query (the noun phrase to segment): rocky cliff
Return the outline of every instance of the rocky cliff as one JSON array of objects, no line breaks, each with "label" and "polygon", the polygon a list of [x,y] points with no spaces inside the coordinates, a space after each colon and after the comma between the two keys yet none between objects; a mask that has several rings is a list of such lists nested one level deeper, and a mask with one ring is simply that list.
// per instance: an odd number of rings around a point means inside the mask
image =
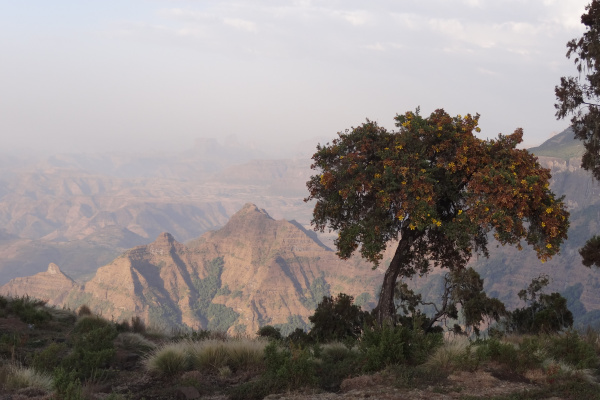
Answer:
[{"label": "rocky cliff", "polygon": [[80,286],[65,276],[52,264],[48,271],[26,278],[17,278],[0,288],[2,294],[28,295],[48,300],[52,304],[74,308],[85,303],[95,311],[119,321],[137,314],[150,324],[185,326],[196,329],[228,330],[232,332],[254,333],[263,324],[280,325],[284,331],[307,324],[307,319],[323,296],[333,293],[344,292],[358,297],[360,302],[368,307],[373,305],[375,287],[380,283],[380,272],[358,259],[343,261],[295,221],[275,220],[253,204],[246,204],[222,229],[207,233],[186,245],[179,243],[168,233],[161,233],[153,243],[128,250],[108,264],[98,269],[94,277]]}]

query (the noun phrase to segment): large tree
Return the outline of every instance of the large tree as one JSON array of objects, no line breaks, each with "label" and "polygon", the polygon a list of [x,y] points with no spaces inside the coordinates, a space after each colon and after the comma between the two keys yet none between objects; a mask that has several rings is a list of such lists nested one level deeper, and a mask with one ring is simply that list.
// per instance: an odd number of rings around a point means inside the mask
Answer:
[{"label": "large tree", "polygon": [[[557,110],[556,117],[561,120],[571,114],[572,128],[577,139],[583,141],[585,150],[582,159],[582,167],[592,173],[595,179],[600,180],[600,0],[594,0],[586,7],[586,11],[581,17],[581,21],[586,30],[581,38],[572,40],[567,43],[567,58],[575,56],[574,61],[579,75],[575,77],[562,77],[560,85],[555,87],[555,91],[558,102],[555,106]],[[592,237],[580,251],[584,265],[588,266],[594,265],[600,268],[600,236],[596,235]]]},{"label": "large tree", "polygon": [[394,290],[398,278],[426,274],[433,266],[445,267],[452,271],[464,268],[473,253],[477,252],[487,256],[488,233],[492,232],[500,243],[521,246],[522,240],[533,247],[543,262],[558,252],[560,244],[567,237],[568,215],[564,203],[549,190],[550,172],[539,165],[535,156],[515,147],[523,140],[520,128],[512,134],[492,140],[481,140],[472,133],[478,130],[478,114],[452,117],[443,110],[436,110],[426,119],[416,110],[395,117],[398,131],[390,131],[370,121],[342,133],[330,144],[317,146],[312,168],[318,171],[307,183],[310,195],[304,200],[316,200],[312,222],[317,230],[331,229],[339,232],[335,242],[340,258],[349,258],[357,248],[364,258],[378,265],[387,246],[397,242],[394,255],[385,273],[376,313],[379,324],[395,315]]},{"label": "large tree", "polygon": [[586,8],[586,12],[581,17],[581,21],[586,30],[581,38],[572,40],[567,43],[567,58],[573,57],[578,73],[578,77],[562,77],[559,85],[554,88],[558,102],[555,106],[557,110],[556,117],[561,120],[571,114],[572,128],[576,138],[584,142],[585,152],[582,158],[582,167],[590,171],[596,179],[600,179],[600,0],[593,0]]}]

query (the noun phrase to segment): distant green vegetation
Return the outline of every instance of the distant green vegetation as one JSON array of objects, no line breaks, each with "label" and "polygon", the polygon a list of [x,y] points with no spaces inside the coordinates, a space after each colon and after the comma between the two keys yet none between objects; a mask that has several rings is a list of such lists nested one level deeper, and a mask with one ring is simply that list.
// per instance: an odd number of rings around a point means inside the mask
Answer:
[{"label": "distant green vegetation", "polygon": [[325,297],[330,296],[330,285],[326,281],[323,273],[322,275],[314,279],[311,283],[309,288],[304,291],[304,295],[301,299],[302,304],[309,310],[314,310],[319,302]]},{"label": "distant green vegetation", "polygon": [[197,290],[198,298],[193,309],[197,315],[209,330],[218,331],[226,331],[235,324],[239,316],[233,309],[224,305],[212,303],[212,300],[218,295],[227,295],[231,293],[230,289],[226,286],[222,288],[221,275],[223,270],[224,262],[223,257],[217,257],[209,262],[205,265],[208,275],[203,279],[193,278],[193,287]]}]

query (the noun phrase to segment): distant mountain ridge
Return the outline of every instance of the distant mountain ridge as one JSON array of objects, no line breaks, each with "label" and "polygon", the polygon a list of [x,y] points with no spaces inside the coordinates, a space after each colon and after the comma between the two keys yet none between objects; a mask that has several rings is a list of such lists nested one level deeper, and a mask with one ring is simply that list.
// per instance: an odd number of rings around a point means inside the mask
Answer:
[{"label": "distant mountain ridge", "polygon": [[287,330],[308,324],[307,319],[323,296],[343,292],[355,295],[364,306],[372,307],[381,274],[359,259],[343,261],[296,223],[271,218],[268,213],[252,204],[247,204],[220,230],[209,232],[185,245],[178,242],[168,233],[161,234],[153,243],[133,248],[97,270],[96,275],[82,285],[77,284],[61,273],[57,266],[51,265],[48,270],[26,278],[16,278],[0,288],[0,293],[6,295],[27,295],[48,300],[50,304],[75,308],[85,303],[95,311],[119,320],[139,315],[148,323],[164,325],[184,325],[194,329],[209,329],[252,334],[263,324],[278,325]]},{"label": "distant mountain ridge", "polygon": [[[306,181],[311,173],[308,159],[251,161],[221,169],[208,180],[153,178],[119,179],[112,177],[81,175],[63,167],[23,174],[16,180],[6,180],[9,173],[0,174],[0,250],[0,285],[14,278],[47,272],[46,267],[52,261],[77,282],[67,298],[71,306],[92,301],[105,315],[119,317],[139,312],[146,320],[200,327],[224,327],[250,332],[261,323],[273,323],[288,327],[305,323],[321,294],[345,292],[357,296],[361,304],[373,305],[376,291],[381,283],[381,270],[372,271],[371,266],[358,258],[343,262],[318,239],[315,232],[305,230],[311,218],[312,206],[303,202]],[[473,257],[471,263],[485,280],[486,291],[512,307],[521,306],[517,293],[542,273],[550,275],[552,283],[549,289],[566,294],[580,321],[600,321],[600,273],[582,265],[578,249],[600,229],[600,185],[581,167],[577,152],[581,145],[568,129],[532,150],[552,173],[551,188],[557,195],[564,195],[571,214],[571,227],[560,254],[543,265],[527,247],[521,253],[513,247],[497,247],[490,241],[490,259]],[[433,275],[409,282],[431,300],[437,300],[441,287],[441,275]],[[120,275],[129,270],[123,279],[128,285],[110,283],[110,274]],[[243,206],[249,201],[266,208],[277,220],[253,204]],[[112,298],[121,299],[126,305],[111,305]],[[269,276],[281,286],[272,289]],[[170,237],[163,237],[164,230],[170,232]],[[382,269],[390,257],[385,255]],[[324,244],[331,243],[321,234]],[[150,289],[155,281],[158,289]]]}]

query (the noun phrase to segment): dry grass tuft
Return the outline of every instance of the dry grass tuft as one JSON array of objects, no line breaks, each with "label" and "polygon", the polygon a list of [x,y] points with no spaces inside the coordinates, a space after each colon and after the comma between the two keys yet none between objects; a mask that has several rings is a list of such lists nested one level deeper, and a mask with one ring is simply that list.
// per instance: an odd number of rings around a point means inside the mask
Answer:
[{"label": "dry grass tuft", "polygon": [[439,369],[449,371],[456,369],[460,363],[460,359],[466,355],[467,349],[470,345],[468,338],[461,336],[450,339],[446,339],[443,345],[437,348],[428,358],[423,366],[431,370]]},{"label": "dry grass tuft", "polygon": [[137,354],[144,354],[156,349],[156,345],[152,342],[147,339],[142,335],[138,333],[126,332],[119,334],[115,341],[115,345],[120,348],[128,350]]},{"label": "dry grass tuft", "polygon": [[10,365],[4,378],[4,384],[7,389],[16,389],[29,388],[38,389],[49,393],[52,390],[53,382],[52,378],[47,374],[38,372],[31,368],[27,368],[16,365]]}]

